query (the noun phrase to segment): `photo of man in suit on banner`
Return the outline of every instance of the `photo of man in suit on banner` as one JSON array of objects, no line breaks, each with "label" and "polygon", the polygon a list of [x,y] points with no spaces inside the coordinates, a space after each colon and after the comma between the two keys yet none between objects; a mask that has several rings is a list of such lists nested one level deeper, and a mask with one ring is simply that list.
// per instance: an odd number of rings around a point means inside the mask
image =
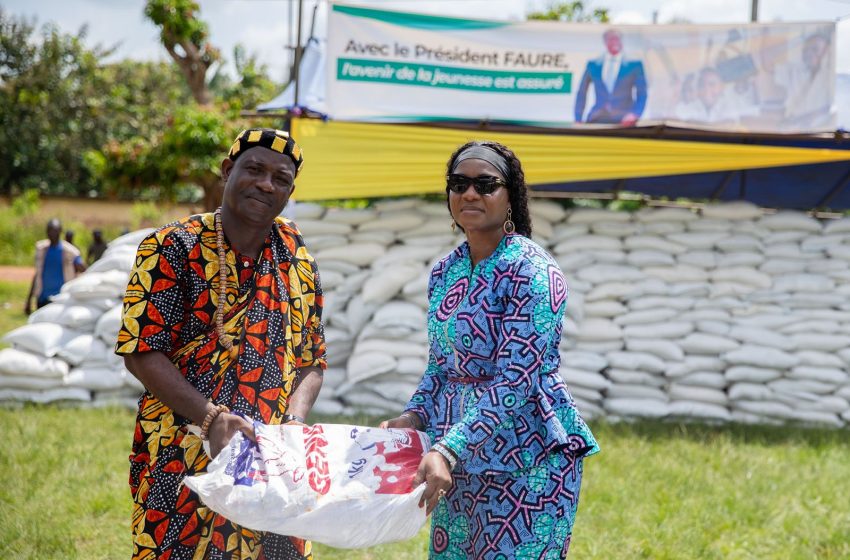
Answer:
[{"label": "photo of man in suit on banner", "polygon": [[[609,29],[602,35],[607,52],[601,57],[588,61],[581,81],[577,91],[574,111],[576,122],[615,124],[630,126],[634,125],[642,115],[647,102],[647,83],[642,62],[638,60],[629,60],[623,54],[622,34],[617,29]],[[588,91],[592,83],[595,97],[594,103],[585,116]]]}]

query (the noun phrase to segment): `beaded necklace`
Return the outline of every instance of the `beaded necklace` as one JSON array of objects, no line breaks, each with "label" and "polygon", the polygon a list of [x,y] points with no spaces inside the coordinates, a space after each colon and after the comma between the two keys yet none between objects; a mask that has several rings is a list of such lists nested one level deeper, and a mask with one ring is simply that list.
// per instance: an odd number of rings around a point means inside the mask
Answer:
[{"label": "beaded necklace", "polygon": [[217,333],[222,345],[233,357],[238,352],[233,343],[233,338],[225,333],[223,324],[224,308],[226,297],[226,282],[227,272],[226,255],[224,247],[224,238],[223,227],[221,223],[221,207],[215,211],[214,217],[217,245],[217,251],[219,263],[218,282],[218,289],[219,293],[217,310],[215,316]]}]

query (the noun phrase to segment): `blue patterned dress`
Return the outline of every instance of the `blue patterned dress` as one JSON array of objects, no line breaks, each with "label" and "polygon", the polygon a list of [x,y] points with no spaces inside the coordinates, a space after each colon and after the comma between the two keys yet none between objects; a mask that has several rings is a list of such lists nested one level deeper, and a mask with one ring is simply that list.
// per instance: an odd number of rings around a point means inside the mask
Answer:
[{"label": "blue patterned dress", "polygon": [[582,419],[558,372],[560,361],[558,350],[568,291],[562,272],[550,255],[528,238],[515,234],[505,236],[493,253],[472,268],[467,242],[437,263],[430,276],[428,326],[430,352],[428,368],[406,409],[420,415],[433,442],[441,441],[460,458],[453,474],[454,486],[432,515],[430,558],[461,558],[563,558],[568,550],[580,487],[583,457],[600,451],[594,437]]}]

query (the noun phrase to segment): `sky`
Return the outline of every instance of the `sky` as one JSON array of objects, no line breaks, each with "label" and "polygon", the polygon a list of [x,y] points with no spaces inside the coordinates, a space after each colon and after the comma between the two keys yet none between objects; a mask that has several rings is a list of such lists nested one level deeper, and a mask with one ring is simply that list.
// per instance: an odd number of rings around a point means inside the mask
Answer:
[{"label": "sky", "polygon": [[[111,59],[168,60],[168,55],[159,43],[157,28],[143,16],[144,0],[3,0],[2,7],[8,13],[36,20],[38,24],[53,22],[66,32],[76,32],[84,25],[88,27],[87,41],[90,46],[116,47]],[[222,51],[225,59],[232,59],[233,46],[241,44],[267,66],[270,76],[277,81],[286,80],[291,56],[287,46],[294,43],[293,30],[298,0],[199,0],[202,18],[209,24],[211,42]],[[751,0],[590,0],[590,7],[607,7],[613,23],[632,24],[664,23],[684,19],[694,23],[742,23],[750,20]],[[838,21],[837,30],[837,71],[850,74],[850,0],[759,0],[759,22]],[[546,0],[348,0],[347,3],[405,11],[493,19],[522,20],[529,11],[545,9],[550,2]],[[315,35],[322,38],[326,35],[327,0],[304,0],[303,34],[308,35],[315,6]],[[233,71],[227,65],[225,71]]]}]

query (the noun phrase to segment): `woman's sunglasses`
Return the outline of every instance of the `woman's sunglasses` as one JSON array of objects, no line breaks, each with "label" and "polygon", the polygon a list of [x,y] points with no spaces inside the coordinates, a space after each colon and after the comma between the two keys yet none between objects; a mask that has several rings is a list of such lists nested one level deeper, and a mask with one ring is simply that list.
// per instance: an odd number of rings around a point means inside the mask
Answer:
[{"label": "woman's sunglasses", "polygon": [[452,192],[459,194],[464,193],[471,184],[478,195],[489,195],[496,191],[499,187],[506,186],[506,182],[497,177],[491,176],[468,177],[464,175],[456,174],[451,174],[446,177],[447,183],[447,189]]}]

